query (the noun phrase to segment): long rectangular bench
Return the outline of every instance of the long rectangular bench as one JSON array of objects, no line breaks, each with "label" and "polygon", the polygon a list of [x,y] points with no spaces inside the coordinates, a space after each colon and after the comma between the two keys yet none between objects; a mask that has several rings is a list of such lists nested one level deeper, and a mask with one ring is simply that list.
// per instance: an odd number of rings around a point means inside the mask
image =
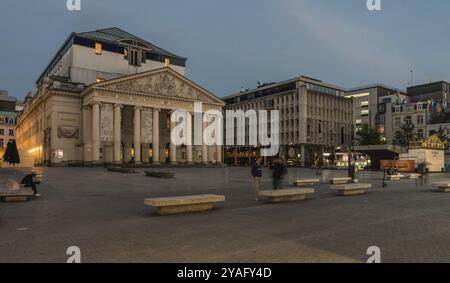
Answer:
[{"label": "long rectangular bench", "polygon": [[416,173],[413,173],[409,174],[405,174],[405,178],[408,179],[416,179],[420,178],[421,175]]},{"label": "long rectangular bench", "polygon": [[349,177],[335,177],[330,180],[330,184],[343,184],[354,183],[358,183],[358,181],[357,179],[353,180]]},{"label": "long rectangular bench", "polygon": [[320,182],[320,179],[299,179],[295,181],[294,184],[295,185],[299,187],[306,186],[314,186]]},{"label": "long rectangular bench", "polygon": [[401,180],[399,179],[406,177],[403,175],[398,174],[396,175],[389,175],[388,174],[387,179],[392,181],[396,181]]},{"label": "long rectangular bench", "polygon": [[347,184],[337,185],[331,186],[331,189],[336,190],[339,195],[346,196],[350,196],[355,195],[364,194],[366,189],[372,188],[372,184],[360,183],[355,183],[353,184]]},{"label": "long rectangular bench", "polygon": [[436,187],[439,192],[443,192],[445,193],[450,192],[450,181],[448,182],[442,181],[444,182],[437,182],[432,184],[433,187]]},{"label": "long rectangular bench", "polygon": [[214,203],[225,202],[225,196],[221,195],[197,195],[195,196],[181,196],[177,197],[155,198],[149,198],[144,201],[145,205],[157,208],[157,213],[160,215],[166,215],[187,213],[208,211],[212,209]]},{"label": "long rectangular bench", "polygon": [[21,187],[20,183],[14,180],[9,178],[8,180],[7,178],[6,187],[10,190],[20,190]]},{"label": "long rectangular bench", "polygon": [[129,174],[133,174],[137,173],[135,169],[134,168],[130,168],[114,167],[108,167],[107,170],[111,172],[122,173]]},{"label": "long rectangular bench", "polygon": [[21,190],[11,190],[7,188],[0,188],[0,198],[7,202],[23,202],[28,200],[28,198],[32,197],[35,193],[31,190],[19,189]]},{"label": "long rectangular bench", "polygon": [[286,202],[295,201],[305,200],[307,194],[314,194],[315,190],[310,188],[306,188],[304,189],[287,189],[279,190],[265,191],[261,191],[259,195],[260,196],[268,198],[269,202],[274,203]]}]

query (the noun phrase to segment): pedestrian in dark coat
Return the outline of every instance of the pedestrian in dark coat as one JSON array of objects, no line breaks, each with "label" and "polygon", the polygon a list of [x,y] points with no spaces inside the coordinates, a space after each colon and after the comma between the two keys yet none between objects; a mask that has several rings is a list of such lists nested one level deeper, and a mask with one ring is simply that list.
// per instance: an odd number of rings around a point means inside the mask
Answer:
[{"label": "pedestrian in dark coat", "polygon": [[281,159],[277,159],[274,161],[273,170],[273,176],[272,174],[273,180],[273,188],[274,190],[278,190],[280,187],[281,182],[283,178],[286,173],[286,168],[283,163]]},{"label": "pedestrian in dark coat", "polygon": [[253,178],[254,184],[255,196],[255,200],[258,201],[259,201],[259,196],[261,188],[262,171],[261,168],[261,158],[259,158],[257,159],[252,161],[251,168],[251,174]]},{"label": "pedestrian in dark coat", "polygon": [[37,191],[37,187],[36,185],[40,183],[36,178],[37,176],[36,172],[32,172],[32,173],[27,175],[22,179],[21,184],[25,186],[23,187],[31,187],[33,191],[35,196],[39,197],[41,196]]}]

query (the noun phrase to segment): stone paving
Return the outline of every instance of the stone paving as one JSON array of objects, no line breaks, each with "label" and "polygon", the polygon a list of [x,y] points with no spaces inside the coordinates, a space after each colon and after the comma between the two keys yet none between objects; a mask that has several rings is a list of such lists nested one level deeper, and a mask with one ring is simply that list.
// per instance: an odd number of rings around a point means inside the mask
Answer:
[{"label": "stone paving", "polygon": [[[377,172],[363,172],[358,175],[359,182],[371,182],[374,187],[365,195],[349,197],[340,197],[330,190],[327,181],[330,177],[346,176],[346,171],[324,171],[314,197],[302,202],[278,204],[268,204],[254,201],[252,182],[249,176],[249,168],[182,168],[168,169],[176,173],[176,179],[153,179],[143,175],[144,169],[138,169],[140,174],[125,174],[108,172],[103,168],[42,168],[43,184],[38,188],[44,197],[25,203],[0,203],[0,262],[66,262],[66,247],[77,246],[81,248],[83,262],[290,262],[365,262],[367,247],[380,246],[382,262],[450,262],[450,194],[433,192],[431,182],[450,179],[450,174],[430,174],[426,184],[421,185],[420,180],[405,180],[388,182],[388,188],[381,188],[382,174]],[[171,216],[156,216],[154,209],[144,206],[144,198],[195,194],[224,194],[227,199],[226,203],[217,205],[213,212]],[[290,169],[286,183],[300,177],[315,177],[315,170]],[[13,174],[4,169],[0,174],[0,184],[8,178],[21,179],[22,173]],[[270,190],[270,171],[264,170],[263,187]]]}]

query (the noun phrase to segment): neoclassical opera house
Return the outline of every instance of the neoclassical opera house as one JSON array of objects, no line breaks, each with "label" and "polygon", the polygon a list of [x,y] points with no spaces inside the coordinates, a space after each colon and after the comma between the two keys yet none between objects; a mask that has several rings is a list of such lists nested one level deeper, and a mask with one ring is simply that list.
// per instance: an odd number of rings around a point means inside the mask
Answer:
[{"label": "neoclassical opera house", "polygon": [[51,61],[37,81],[37,91],[35,95],[30,94],[25,98],[24,109],[18,120],[17,131],[17,141],[20,152],[25,153],[23,160],[31,165],[63,166],[78,165],[89,165],[134,162],[138,164],[222,163],[222,148],[218,146],[174,146],[170,140],[170,132],[174,125],[170,120],[171,111],[183,109],[193,113],[195,102],[203,102],[203,112],[210,110],[222,110],[224,103],[211,93],[185,77],[185,66],[187,59],[173,54],[142,39],[117,28],[110,28],[90,32],[72,33]]}]

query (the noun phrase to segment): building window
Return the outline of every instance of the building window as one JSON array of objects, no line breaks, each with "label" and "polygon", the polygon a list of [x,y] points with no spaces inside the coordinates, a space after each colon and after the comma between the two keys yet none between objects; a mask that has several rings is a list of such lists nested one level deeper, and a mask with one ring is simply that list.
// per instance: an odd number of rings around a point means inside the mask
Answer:
[{"label": "building window", "polygon": [[369,110],[362,110],[361,112],[361,116],[364,117],[370,116],[369,115]]},{"label": "building window", "polygon": [[361,107],[365,107],[369,106],[369,102],[367,99],[366,101],[362,101],[361,103]]},{"label": "building window", "polygon": [[141,58],[140,57],[142,53],[139,50],[131,48],[129,52],[129,64],[135,66],[140,66],[141,62]]},{"label": "building window", "polygon": [[9,136],[14,136],[14,131],[15,130],[11,129],[9,131]]},{"label": "building window", "polygon": [[4,129],[0,129],[0,135],[3,136],[4,134]]},{"label": "building window", "polygon": [[417,133],[418,139],[424,139],[424,133],[423,129],[418,129]]},{"label": "building window", "polygon": [[102,54],[102,44],[100,43],[95,43],[95,54],[100,55]]},{"label": "building window", "polygon": [[170,58],[166,58],[164,59],[165,67],[169,67],[171,65],[171,61]]},{"label": "building window", "polygon": [[395,117],[395,125],[396,127],[400,127],[401,125],[401,118],[399,117]]},{"label": "building window", "polygon": [[381,114],[385,114],[386,112],[386,104],[379,104],[378,107],[378,113]]},{"label": "building window", "polygon": [[405,119],[405,124],[410,125],[412,124],[412,120],[411,116],[407,116]]},{"label": "building window", "polygon": [[424,123],[424,119],[423,115],[418,115],[417,118],[417,124],[423,124]]},{"label": "building window", "polygon": [[2,139],[0,139],[0,148],[4,148],[4,140]]}]

